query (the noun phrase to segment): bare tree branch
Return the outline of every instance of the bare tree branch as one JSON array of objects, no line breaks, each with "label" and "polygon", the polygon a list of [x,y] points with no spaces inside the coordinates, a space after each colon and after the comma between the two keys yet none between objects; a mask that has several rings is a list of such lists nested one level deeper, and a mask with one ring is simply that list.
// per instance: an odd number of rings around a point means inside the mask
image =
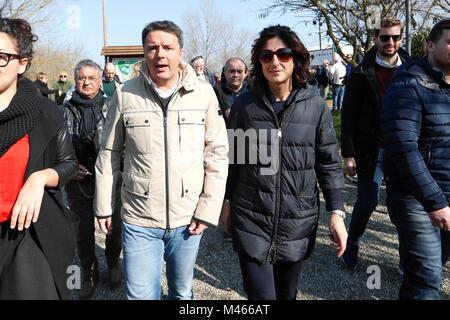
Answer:
[{"label": "bare tree branch", "polygon": [[[369,21],[373,20],[370,9],[377,8],[381,17],[394,16],[404,20],[405,13],[404,6],[404,1],[380,0],[274,0],[266,6],[260,10],[260,17],[266,17],[270,15],[301,12],[305,16],[309,17],[305,21],[311,20],[311,17],[315,17],[319,14],[324,19],[328,35],[336,49],[337,53],[345,58],[342,49],[345,45],[351,45],[355,53],[360,47],[366,51],[370,49],[374,33],[373,26]],[[450,0],[417,0],[412,2],[413,21],[420,29],[433,23],[435,19],[443,18],[450,9]]]}]

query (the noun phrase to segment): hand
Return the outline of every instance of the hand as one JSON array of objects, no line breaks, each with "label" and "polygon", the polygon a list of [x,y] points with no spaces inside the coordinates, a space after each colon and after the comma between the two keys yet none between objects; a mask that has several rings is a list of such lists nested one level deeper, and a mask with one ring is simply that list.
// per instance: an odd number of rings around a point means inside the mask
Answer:
[{"label": "hand", "polygon": [[355,176],[357,172],[356,171],[356,163],[354,158],[344,158],[344,174],[352,176]]},{"label": "hand", "polygon": [[346,247],[347,239],[348,235],[345,226],[344,221],[342,217],[336,214],[331,214],[330,220],[329,227],[330,234],[329,235],[330,239],[336,247],[336,253],[337,257],[341,257],[345,251]]},{"label": "hand", "polygon": [[86,178],[86,176],[91,174],[87,169],[87,168],[80,164],[79,163],[77,175],[73,178],[73,180],[78,181],[82,180]]},{"label": "hand", "polygon": [[434,226],[446,231],[450,231],[450,209],[448,205],[447,207],[431,212],[428,213],[428,214],[433,225]]},{"label": "hand", "polygon": [[39,171],[32,174],[27,180],[20,191],[13,208],[10,224],[10,229],[15,229],[16,225],[18,230],[21,231],[30,227],[31,222],[36,223],[38,219],[44,191],[47,181],[47,177],[43,171]]},{"label": "hand", "polygon": [[97,218],[97,221],[100,228],[102,232],[108,235],[110,235],[112,234],[113,226],[112,217],[109,217],[105,218]]},{"label": "hand", "polygon": [[188,229],[191,235],[201,235],[205,229],[206,230],[208,227],[208,226],[204,224],[193,219]]},{"label": "hand", "polygon": [[231,231],[231,207],[229,202],[224,202],[222,208],[220,216],[220,222],[223,227],[224,231],[229,234]]}]

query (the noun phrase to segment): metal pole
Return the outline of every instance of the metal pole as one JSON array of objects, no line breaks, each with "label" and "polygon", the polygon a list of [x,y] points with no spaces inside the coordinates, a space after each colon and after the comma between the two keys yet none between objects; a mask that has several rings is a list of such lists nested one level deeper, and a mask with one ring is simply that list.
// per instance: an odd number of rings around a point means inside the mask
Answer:
[{"label": "metal pole", "polygon": [[319,32],[319,49],[322,50],[321,35],[321,17],[319,12],[318,16]]},{"label": "metal pole", "polygon": [[103,19],[103,31],[104,43],[104,47],[108,46],[107,45],[107,39],[106,22],[106,7],[105,0],[102,0]]},{"label": "metal pole", "polygon": [[411,5],[410,0],[405,0],[406,12],[406,49],[409,55],[411,55]]}]

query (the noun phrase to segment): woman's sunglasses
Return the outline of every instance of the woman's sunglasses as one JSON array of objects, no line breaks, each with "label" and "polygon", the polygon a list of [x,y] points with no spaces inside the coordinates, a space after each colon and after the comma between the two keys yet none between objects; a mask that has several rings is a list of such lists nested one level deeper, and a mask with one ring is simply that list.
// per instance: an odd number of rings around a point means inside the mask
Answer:
[{"label": "woman's sunglasses", "polygon": [[281,48],[275,51],[267,50],[262,50],[260,54],[259,55],[259,60],[263,63],[269,63],[274,59],[272,58],[276,55],[279,61],[283,63],[289,62],[293,57],[293,53],[292,49],[288,48]]},{"label": "woman's sunglasses", "polygon": [[382,42],[388,42],[390,38],[392,38],[394,42],[398,42],[401,38],[401,35],[380,35],[379,37]]}]

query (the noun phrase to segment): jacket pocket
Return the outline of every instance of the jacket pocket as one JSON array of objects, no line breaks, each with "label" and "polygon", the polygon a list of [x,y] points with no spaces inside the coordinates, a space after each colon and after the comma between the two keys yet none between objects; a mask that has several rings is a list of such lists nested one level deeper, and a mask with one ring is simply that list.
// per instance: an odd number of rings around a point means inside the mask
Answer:
[{"label": "jacket pocket", "polygon": [[125,148],[129,149],[133,153],[146,154],[151,152],[151,131],[150,116],[145,113],[125,113],[123,117],[124,121],[125,133]]},{"label": "jacket pocket", "polygon": [[187,111],[179,111],[178,113],[179,135],[180,151],[198,151],[204,149],[205,141],[205,111],[201,110],[191,110]]},{"label": "jacket pocket", "polygon": [[130,194],[144,198],[149,198],[150,194],[149,189],[150,191],[150,180],[146,178],[141,177],[134,175],[129,174],[125,174],[123,175],[123,179],[122,186],[124,191]]}]

